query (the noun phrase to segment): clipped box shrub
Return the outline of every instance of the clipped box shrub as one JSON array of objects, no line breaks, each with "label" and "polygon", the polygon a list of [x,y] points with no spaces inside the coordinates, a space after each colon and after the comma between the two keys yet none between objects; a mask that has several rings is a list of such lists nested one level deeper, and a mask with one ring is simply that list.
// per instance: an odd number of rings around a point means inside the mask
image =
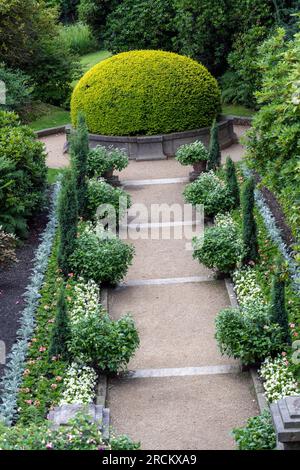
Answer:
[{"label": "clipped box shrub", "polygon": [[91,133],[109,135],[150,135],[189,130],[211,126],[214,119],[219,113],[221,109],[220,100],[220,91],[216,80],[203,65],[187,57],[169,52],[149,50],[142,50],[122,53],[114,56],[98,64],[85,74],[77,85],[72,95],[71,106],[72,123],[76,126],[79,111],[85,114],[88,127]]}]

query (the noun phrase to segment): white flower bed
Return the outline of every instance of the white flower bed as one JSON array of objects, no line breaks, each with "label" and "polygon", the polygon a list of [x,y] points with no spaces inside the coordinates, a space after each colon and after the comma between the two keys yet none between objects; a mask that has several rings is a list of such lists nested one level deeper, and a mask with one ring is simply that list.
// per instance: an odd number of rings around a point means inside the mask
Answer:
[{"label": "white flower bed", "polygon": [[254,269],[250,267],[247,267],[236,270],[233,275],[234,288],[238,301],[241,306],[246,305],[254,301],[258,301],[263,304],[267,303],[266,302],[262,290],[259,285],[256,278],[256,273]]},{"label": "white flower bed", "polygon": [[68,369],[64,381],[65,385],[65,389],[62,395],[62,398],[59,405],[69,404],[73,404],[77,403],[88,404],[93,402],[95,395],[95,390],[97,379],[97,375],[93,368],[86,366],[80,365],[73,362]]},{"label": "white flower bed", "polygon": [[79,319],[86,315],[95,314],[93,313],[97,312],[101,313],[100,296],[100,291],[99,287],[95,282],[91,280],[87,282],[80,278],[78,282],[75,287],[74,297],[74,301],[72,307],[70,311],[70,316],[71,324],[74,324]]},{"label": "white flower bed", "polygon": [[288,396],[298,395],[300,391],[297,381],[294,378],[293,373],[289,370],[288,366],[288,362],[284,356],[279,356],[275,359],[267,358],[262,365],[260,370],[260,374],[264,381],[264,385],[265,393],[267,399],[269,403],[276,401]]}]

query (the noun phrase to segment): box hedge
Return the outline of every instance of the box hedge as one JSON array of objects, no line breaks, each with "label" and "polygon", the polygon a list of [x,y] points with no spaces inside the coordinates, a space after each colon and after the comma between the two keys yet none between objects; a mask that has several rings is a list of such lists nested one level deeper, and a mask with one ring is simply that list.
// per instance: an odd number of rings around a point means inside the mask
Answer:
[{"label": "box hedge", "polygon": [[210,126],[216,116],[220,111],[220,93],[217,82],[204,66],[190,58],[169,52],[148,50],[120,53],[96,65],[81,78],[74,91],[71,102],[72,123],[76,126],[79,111],[85,114],[90,133],[108,135],[151,135],[196,129]]}]

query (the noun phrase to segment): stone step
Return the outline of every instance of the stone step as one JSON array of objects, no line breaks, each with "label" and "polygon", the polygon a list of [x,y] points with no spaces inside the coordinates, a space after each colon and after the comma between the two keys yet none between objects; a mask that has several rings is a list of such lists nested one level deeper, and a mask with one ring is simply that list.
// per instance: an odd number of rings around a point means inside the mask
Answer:
[{"label": "stone step", "polygon": [[108,442],[110,434],[110,410],[102,405],[97,405],[93,404],[85,405],[79,403],[77,404],[67,404],[57,407],[50,411],[47,417],[48,420],[52,421],[53,427],[57,429],[60,426],[66,426],[70,420],[74,419],[78,413],[83,413],[87,414],[90,418],[92,423],[96,423],[99,427],[103,435],[103,439]]}]

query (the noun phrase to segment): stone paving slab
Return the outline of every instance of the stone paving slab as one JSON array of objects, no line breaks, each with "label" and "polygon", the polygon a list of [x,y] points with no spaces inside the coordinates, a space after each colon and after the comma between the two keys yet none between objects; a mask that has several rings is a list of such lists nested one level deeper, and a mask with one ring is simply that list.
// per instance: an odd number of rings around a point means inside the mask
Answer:
[{"label": "stone paving slab", "polygon": [[187,166],[183,166],[174,158],[170,158],[166,160],[150,161],[138,161],[131,160],[127,168],[118,173],[121,180],[140,180],[147,179],[168,178],[183,177],[188,176],[190,171],[192,171],[192,167]]},{"label": "stone paving slab", "polygon": [[[182,194],[186,185],[183,182],[178,184],[151,185],[143,186],[127,187],[126,191],[131,195],[132,203],[136,205],[129,209],[128,214],[128,218],[129,222],[139,223],[150,222],[166,222],[184,220],[184,200]],[[138,204],[143,204],[143,207],[135,206]],[[190,221],[191,217],[187,211],[187,213]],[[189,212],[192,214],[192,208]]]},{"label": "stone paving slab", "polygon": [[114,379],[110,380],[108,394],[108,405],[111,409],[112,415],[112,425],[116,432],[128,434],[134,439],[142,442],[142,450],[226,450],[235,448],[234,442],[230,433],[233,428],[243,426],[249,417],[258,414],[258,408],[252,391],[249,373],[242,374],[214,375],[207,376],[159,378],[127,380]]},{"label": "stone paving slab", "polygon": [[[149,239],[131,240],[127,241],[135,246],[136,253],[133,262],[133,264],[130,268],[125,281],[139,279],[167,278],[176,277],[196,276],[213,274],[210,270],[205,267],[192,257],[191,244],[191,238],[187,237],[179,240],[173,238],[156,240],[150,238],[150,236],[174,236],[174,228],[170,232],[164,227],[163,232],[158,229],[145,229],[141,230],[141,236],[149,236]],[[182,227],[176,227],[176,234],[184,236]],[[133,232],[129,230],[129,236]],[[135,231],[133,235],[137,236]]]},{"label": "stone paving slab", "polygon": [[126,312],[131,312],[135,320],[139,332],[141,343],[136,355],[129,364],[129,369],[134,370],[139,369],[197,367],[211,365],[236,364],[237,362],[220,354],[214,337],[215,333],[215,317],[221,309],[229,306],[229,299],[223,281],[211,281],[209,282],[172,285],[123,287],[114,290],[110,296],[109,307],[111,316],[116,319]]},{"label": "stone paving slab", "polygon": [[41,138],[39,140],[45,144],[47,154],[46,165],[50,168],[56,169],[63,168],[69,166],[69,156],[63,153],[63,149],[66,142],[66,135],[63,133],[58,134]]}]

